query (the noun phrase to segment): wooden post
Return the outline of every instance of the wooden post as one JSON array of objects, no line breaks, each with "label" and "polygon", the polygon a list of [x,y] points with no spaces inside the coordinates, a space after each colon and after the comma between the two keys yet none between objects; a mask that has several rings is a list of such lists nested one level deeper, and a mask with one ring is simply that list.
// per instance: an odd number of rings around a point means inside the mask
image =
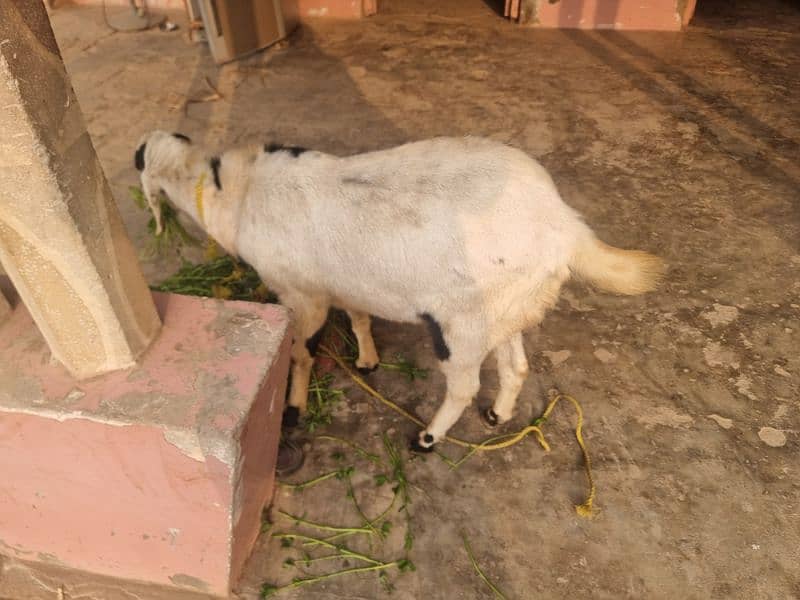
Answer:
[{"label": "wooden post", "polygon": [[75,377],[83,378],[132,365],[158,333],[161,324],[132,245],[126,233],[95,152],[51,28],[43,0],[0,0],[0,132],[0,260],[54,354]]}]

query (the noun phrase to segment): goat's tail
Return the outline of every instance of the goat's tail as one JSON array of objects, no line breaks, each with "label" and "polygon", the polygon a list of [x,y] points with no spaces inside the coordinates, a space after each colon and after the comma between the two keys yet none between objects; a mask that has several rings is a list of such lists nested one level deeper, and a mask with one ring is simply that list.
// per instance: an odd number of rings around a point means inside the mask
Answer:
[{"label": "goat's tail", "polygon": [[626,295],[637,295],[653,290],[664,276],[666,269],[665,263],[658,257],[643,251],[625,250],[610,246],[591,235],[578,247],[569,266],[574,275],[589,282],[601,290]]}]

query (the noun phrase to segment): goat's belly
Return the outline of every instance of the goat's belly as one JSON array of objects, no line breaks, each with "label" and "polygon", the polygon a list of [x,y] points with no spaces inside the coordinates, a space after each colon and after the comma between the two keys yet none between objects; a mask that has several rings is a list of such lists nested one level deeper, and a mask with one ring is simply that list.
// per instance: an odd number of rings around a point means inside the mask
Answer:
[{"label": "goat's belly", "polygon": [[331,277],[325,285],[333,305],[344,309],[355,310],[388,320],[402,322],[417,322],[422,314],[428,313],[442,319],[447,319],[456,314],[487,314],[493,311],[492,305],[503,293],[506,288],[522,286],[534,290],[536,286],[532,280],[539,277],[531,273],[509,272],[504,265],[492,264],[492,273],[485,272],[483,279],[468,273],[464,264],[443,262],[435,272],[422,269],[404,273],[402,268],[382,269],[371,272],[363,268],[356,277],[346,277],[340,272],[337,277]]},{"label": "goat's belly", "polygon": [[409,323],[418,321],[420,312],[416,311],[413,305],[400,298],[388,299],[388,301],[376,302],[369,298],[349,296],[344,296],[340,297],[333,297],[331,302],[333,306],[340,309],[360,312],[389,321]]},{"label": "goat's belly", "polygon": [[446,288],[438,288],[434,290],[424,290],[407,286],[398,286],[396,281],[393,285],[386,285],[378,279],[365,278],[344,289],[340,282],[332,286],[331,303],[338,308],[358,311],[387,320],[399,322],[417,322],[422,313],[431,312],[443,312],[443,306],[448,305],[448,311],[453,304],[454,296],[453,291]]}]

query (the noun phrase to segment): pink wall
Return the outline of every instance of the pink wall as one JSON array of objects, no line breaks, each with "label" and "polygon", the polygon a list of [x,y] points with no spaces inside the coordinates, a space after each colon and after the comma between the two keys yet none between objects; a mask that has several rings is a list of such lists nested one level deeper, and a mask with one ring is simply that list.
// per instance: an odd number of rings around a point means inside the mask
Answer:
[{"label": "pink wall", "polygon": [[376,4],[377,0],[296,0],[298,7],[300,18],[316,17],[339,18],[351,19],[364,17],[376,12]]},{"label": "pink wall", "polygon": [[[298,14],[300,18],[318,17],[339,18],[351,19],[364,17],[375,13],[377,9],[377,0],[283,0],[286,12]],[[184,12],[184,5],[183,0],[148,0],[148,6],[155,11],[162,10],[175,10]],[[67,3],[94,6],[102,6],[102,0],[55,0],[56,7]],[[107,5],[112,7],[129,6],[128,0],[107,0]]]},{"label": "pink wall", "polygon": [[681,30],[683,15],[678,14],[676,0],[562,0],[552,3],[548,0],[539,0],[537,16],[539,26],[548,27],[592,29],[659,30]]},{"label": "pink wall", "polygon": [[[537,0],[537,25],[543,27],[581,28],[588,29],[665,30],[679,30],[688,23],[694,13],[696,0],[687,0],[682,14],[678,14],[678,0],[558,0],[554,2],[547,0]],[[285,12],[298,15],[300,19],[321,17],[350,19],[364,17],[377,13],[377,0],[283,0]],[[155,10],[184,10],[183,0],[148,0],[148,6]],[[101,5],[102,0],[55,0],[56,5],[70,3],[89,5]],[[109,6],[128,6],[128,0],[107,0]]]}]

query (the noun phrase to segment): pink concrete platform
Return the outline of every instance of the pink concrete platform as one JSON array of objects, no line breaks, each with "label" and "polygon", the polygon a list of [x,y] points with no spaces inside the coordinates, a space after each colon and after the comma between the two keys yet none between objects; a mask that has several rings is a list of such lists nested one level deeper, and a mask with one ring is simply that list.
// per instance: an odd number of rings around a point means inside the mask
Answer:
[{"label": "pink concrete platform", "polygon": [[[78,383],[56,361],[21,303],[0,327],[0,551],[16,559],[49,563],[119,578],[150,582],[226,596],[239,575],[259,531],[262,508],[271,497],[290,351],[288,316],[283,307],[158,294],[155,298],[164,323],[163,331],[136,367]],[[0,596],[11,593],[0,586]]]},{"label": "pink concrete platform", "polygon": [[[377,0],[294,0],[292,10],[301,19],[318,17],[348,19],[362,18],[377,13]],[[152,11],[162,10],[168,10],[185,11],[184,0],[149,0],[147,4]],[[70,4],[90,6],[102,6],[104,0],[55,0],[55,7]],[[129,6],[129,0],[106,0],[107,6],[116,8]]]},{"label": "pink concrete platform", "polygon": [[537,0],[534,24],[541,27],[562,28],[635,30],[668,31],[677,31],[687,24],[694,12],[696,0],[559,0],[555,2],[548,0]]}]

